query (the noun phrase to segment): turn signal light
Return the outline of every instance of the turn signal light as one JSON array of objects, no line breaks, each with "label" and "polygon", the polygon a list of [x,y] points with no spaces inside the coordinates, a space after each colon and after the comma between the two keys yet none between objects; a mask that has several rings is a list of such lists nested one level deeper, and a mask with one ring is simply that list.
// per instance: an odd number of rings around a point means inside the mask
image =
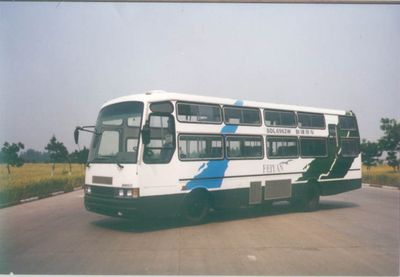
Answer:
[{"label": "turn signal light", "polygon": [[140,194],[140,189],[138,188],[133,188],[132,191],[132,197],[135,198],[139,198]]}]

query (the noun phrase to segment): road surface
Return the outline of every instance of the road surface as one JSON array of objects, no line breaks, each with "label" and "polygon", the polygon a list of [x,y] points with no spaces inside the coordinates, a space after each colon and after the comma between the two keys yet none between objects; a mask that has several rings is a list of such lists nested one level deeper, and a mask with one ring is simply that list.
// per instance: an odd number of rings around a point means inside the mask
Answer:
[{"label": "road surface", "polygon": [[83,191],[77,191],[0,210],[0,274],[96,274],[135,274],[237,275],[399,275],[399,243],[400,237],[399,190],[364,187],[359,190],[321,199],[321,210],[311,213],[295,213],[286,203],[278,203],[268,212],[249,210],[213,213],[207,223],[196,226],[187,226],[175,220],[148,220],[138,223],[102,216],[85,211],[83,207]]}]

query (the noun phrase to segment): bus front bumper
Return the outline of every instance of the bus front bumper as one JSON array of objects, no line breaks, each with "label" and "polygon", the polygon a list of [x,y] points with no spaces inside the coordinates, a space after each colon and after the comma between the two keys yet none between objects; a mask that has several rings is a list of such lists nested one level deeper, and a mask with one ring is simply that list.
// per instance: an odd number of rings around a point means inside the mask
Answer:
[{"label": "bus front bumper", "polygon": [[84,199],[84,203],[86,210],[103,215],[132,219],[152,217],[156,217],[177,216],[183,198],[178,195],[165,196],[161,197],[157,196],[149,197],[142,197],[134,199],[106,198],[85,194]]},{"label": "bus front bumper", "polygon": [[135,199],[109,199],[93,196],[85,195],[84,199],[84,203],[86,210],[97,213],[109,216],[117,217],[132,218],[140,217],[140,202]]}]

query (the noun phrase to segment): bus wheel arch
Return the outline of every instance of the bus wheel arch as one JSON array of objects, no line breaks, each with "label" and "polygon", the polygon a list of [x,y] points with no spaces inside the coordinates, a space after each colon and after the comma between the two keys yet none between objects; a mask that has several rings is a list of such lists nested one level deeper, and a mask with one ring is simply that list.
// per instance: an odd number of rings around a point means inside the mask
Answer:
[{"label": "bus wheel arch", "polygon": [[304,211],[314,211],[318,210],[319,206],[321,191],[320,185],[318,181],[314,179],[311,179],[307,184],[305,190],[304,196],[303,199],[303,203],[302,207]]},{"label": "bus wheel arch", "polygon": [[305,185],[301,197],[297,197],[291,200],[291,203],[297,211],[298,210],[308,212],[314,211],[318,210],[321,192],[321,187],[318,181],[314,179],[310,179]]},{"label": "bus wheel arch", "polygon": [[201,223],[207,218],[209,211],[213,204],[213,199],[211,193],[207,189],[203,188],[196,188],[187,194],[184,199],[181,209],[181,215],[187,222],[192,223]]}]

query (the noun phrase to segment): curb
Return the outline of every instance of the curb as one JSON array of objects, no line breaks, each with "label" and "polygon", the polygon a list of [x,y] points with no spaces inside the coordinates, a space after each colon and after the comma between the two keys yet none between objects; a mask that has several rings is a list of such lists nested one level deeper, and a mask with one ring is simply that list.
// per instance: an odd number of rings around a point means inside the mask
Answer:
[{"label": "curb", "polygon": [[392,190],[400,190],[400,187],[392,186],[381,185],[375,184],[364,184],[363,187],[381,188],[383,189]]},{"label": "curb", "polygon": [[39,199],[39,198],[37,195],[36,197],[32,197],[25,199],[20,200],[19,203],[25,203],[34,201]]}]

